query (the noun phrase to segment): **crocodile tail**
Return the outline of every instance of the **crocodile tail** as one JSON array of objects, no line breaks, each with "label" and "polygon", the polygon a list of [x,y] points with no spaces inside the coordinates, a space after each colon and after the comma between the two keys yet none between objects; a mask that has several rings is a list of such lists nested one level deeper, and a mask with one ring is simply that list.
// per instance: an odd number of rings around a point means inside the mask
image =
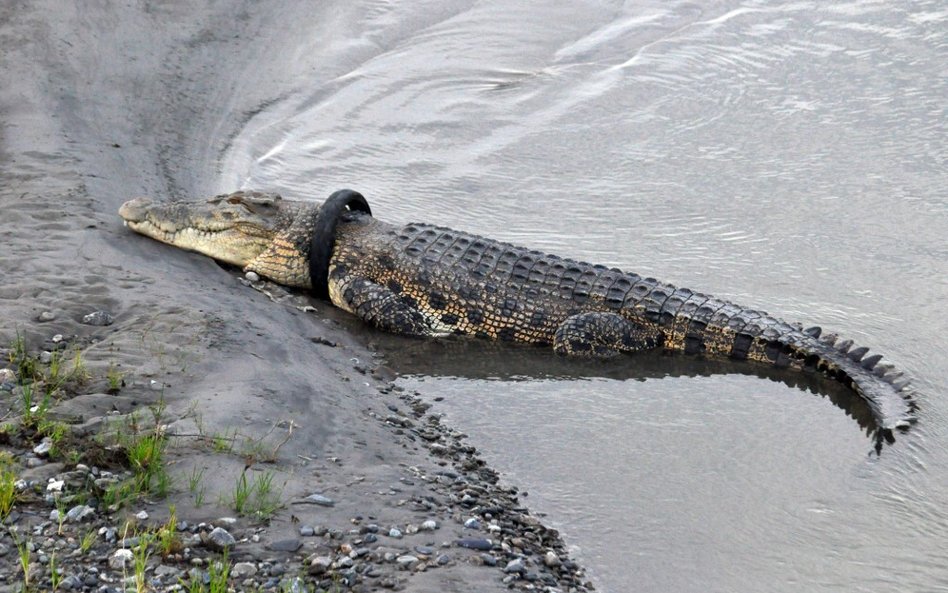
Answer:
[{"label": "crocodile tail", "polygon": [[838,338],[835,334],[821,335],[820,328],[815,327],[785,336],[784,342],[802,363],[804,369],[813,369],[853,390],[868,404],[876,424],[876,451],[880,450],[883,442],[894,443],[894,431],[906,429],[917,421],[915,392],[907,378],[890,364],[882,361],[882,355],[870,354],[868,348],[854,346],[852,340]]}]

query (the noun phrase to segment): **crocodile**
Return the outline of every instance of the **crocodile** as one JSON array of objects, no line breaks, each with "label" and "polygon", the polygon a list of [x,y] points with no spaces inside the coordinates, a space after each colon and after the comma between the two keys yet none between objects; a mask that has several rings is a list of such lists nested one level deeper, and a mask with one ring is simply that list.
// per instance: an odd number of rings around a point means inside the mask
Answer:
[{"label": "crocodile", "polygon": [[548,346],[559,355],[604,357],[649,350],[661,350],[716,359],[747,361],[825,375],[851,389],[867,403],[875,423],[876,451],[916,421],[916,398],[907,378],[878,355],[817,327],[806,327],[712,296],[613,268],[577,261],[464,232],[422,223],[392,225],[373,217],[363,197],[350,189],[334,193],[324,204],[286,199],[272,193],[241,191],[201,201],[160,202],[135,197],[121,206],[119,213],[131,230],[174,246],[198,252],[286,286],[313,291],[379,329],[404,335],[437,337],[454,334]]}]

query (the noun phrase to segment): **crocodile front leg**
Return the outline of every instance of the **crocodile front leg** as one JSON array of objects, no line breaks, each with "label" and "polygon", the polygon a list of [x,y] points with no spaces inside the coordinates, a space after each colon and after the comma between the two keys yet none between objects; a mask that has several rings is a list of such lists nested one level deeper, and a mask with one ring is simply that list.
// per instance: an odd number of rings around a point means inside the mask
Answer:
[{"label": "crocodile front leg", "polygon": [[345,283],[344,287],[335,287],[330,283],[330,294],[334,304],[354,314],[371,325],[381,330],[398,334],[413,336],[429,336],[433,333],[431,328],[420,311],[407,301],[405,296],[399,295],[388,288],[362,278],[354,278]]},{"label": "crocodile front leg", "polygon": [[606,357],[615,356],[622,352],[637,352],[661,347],[665,338],[660,330],[635,323],[617,314],[604,312],[589,312],[568,317],[557,329],[554,336],[553,349],[557,354],[579,356]]}]

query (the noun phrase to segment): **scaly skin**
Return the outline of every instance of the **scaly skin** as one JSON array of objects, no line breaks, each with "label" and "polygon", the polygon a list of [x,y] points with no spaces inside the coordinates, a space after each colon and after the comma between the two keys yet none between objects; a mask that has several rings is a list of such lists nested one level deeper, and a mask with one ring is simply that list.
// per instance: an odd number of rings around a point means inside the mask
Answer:
[{"label": "scaly skin", "polygon": [[[818,371],[853,389],[868,402],[877,424],[879,439],[892,440],[892,431],[915,422],[913,397],[906,381],[888,365],[879,364],[880,355],[866,356],[867,350],[802,327],[726,301],[619,270],[578,262],[453,230],[424,224],[394,226],[360,213],[348,213],[340,221],[329,267],[329,294],[333,304],[386,331],[417,336],[465,335],[551,346],[558,354],[606,356],[658,348],[716,358],[747,360],[805,371]],[[291,287],[310,288],[308,264],[310,237],[319,206],[254,192],[239,192],[200,203],[159,204],[140,197],[123,205],[119,212],[131,229],[172,245],[202,253]]]}]

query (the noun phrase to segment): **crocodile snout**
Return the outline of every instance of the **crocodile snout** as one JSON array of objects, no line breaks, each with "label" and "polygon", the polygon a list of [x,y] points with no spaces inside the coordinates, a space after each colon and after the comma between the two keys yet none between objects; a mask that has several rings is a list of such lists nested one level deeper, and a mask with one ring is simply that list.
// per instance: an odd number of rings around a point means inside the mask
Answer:
[{"label": "crocodile snout", "polygon": [[119,209],[118,214],[127,222],[140,222],[145,220],[149,207],[153,204],[149,198],[139,197],[125,202]]}]

